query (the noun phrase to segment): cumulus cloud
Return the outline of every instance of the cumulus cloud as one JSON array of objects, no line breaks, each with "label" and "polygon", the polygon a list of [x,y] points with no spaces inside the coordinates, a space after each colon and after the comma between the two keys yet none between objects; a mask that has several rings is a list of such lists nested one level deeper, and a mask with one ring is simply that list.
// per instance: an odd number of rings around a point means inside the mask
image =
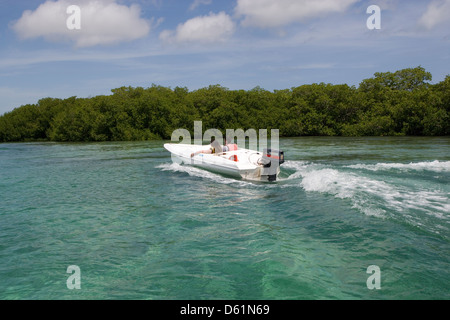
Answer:
[{"label": "cumulus cloud", "polygon": [[419,24],[429,30],[433,28],[437,25],[443,22],[449,21],[450,13],[450,0],[435,0],[430,3],[426,11],[419,20]]},{"label": "cumulus cloud", "polygon": [[223,12],[217,14],[211,13],[209,15],[196,17],[189,20],[184,23],[179,25],[175,31],[169,30],[164,30],[160,35],[160,39],[167,42],[175,42],[179,43],[186,42],[206,43],[223,42],[233,34],[235,30],[235,25],[230,16]]},{"label": "cumulus cloud", "polygon": [[23,39],[29,39],[41,37],[47,40],[54,41],[73,41],[77,47],[83,47],[112,44],[125,41],[129,41],[144,37],[150,32],[151,26],[151,22],[145,20],[140,17],[141,13],[139,5],[131,5],[130,7],[116,3],[115,0],[82,0],[76,2],[80,9],[81,29],[77,30],[70,30],[67,26],[67,21],[71,15],[67,13],[67,8],[75,3],[70,0],[59,0],[57,1],[47,1],[40,5],[35,11],[28,10],[23,13],[21,18],[12,24],[12,29]]},{"label": "cumulus cloud", "polygon": [[236,15],[245,17],[242,23],[245,26],[253,26],[262,28],[281,27],[294,22],[302,22],[308,19],[325,15],[330,13],[343,12],[350,6],[360,0],[279,0],[275,1],[271,0],[237,0]]}]

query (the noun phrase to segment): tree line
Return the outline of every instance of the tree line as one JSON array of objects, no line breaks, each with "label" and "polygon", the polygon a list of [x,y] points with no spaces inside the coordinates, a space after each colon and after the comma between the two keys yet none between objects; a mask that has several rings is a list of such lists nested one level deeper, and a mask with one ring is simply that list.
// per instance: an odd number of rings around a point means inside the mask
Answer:
[{"label": "tree line", "polygon": [[171,88],[155,85],[148,88],[136,87],[123,87],[112,90],[112,94],[86,98],[71,97],[66,99],[44,98],[33,104],[24,105],[0,116],[0,142],[31,141],[85,142],[90,141],[128,141],[158,139],[170,139],[173,131],[180,128],[188,129],[193,134],[194,121],[202,120],[204,129],[215,128],[224,131],[228,129],[278,129],[282,137],[309,136],[391,136],[400,135],[423,136],[442,136],[450,134],[450,75],[438,84],[429,84],[433,76],[422,67],[417,67],[391,72],[375,73],[373,78],[363,80],[358,87],[320,83],[301,86],[283,90],[268,91],[258,87],[251,90],[230,90],[219,85],[213,85],[193,91],[181,87]]}]

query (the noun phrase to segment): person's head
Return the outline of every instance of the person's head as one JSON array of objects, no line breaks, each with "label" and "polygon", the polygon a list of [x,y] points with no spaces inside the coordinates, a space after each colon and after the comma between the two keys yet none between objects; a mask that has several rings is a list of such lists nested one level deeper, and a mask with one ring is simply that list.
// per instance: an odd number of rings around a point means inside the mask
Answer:
[{"label": "person's head", "polygon": [[227,137],[224,137],[224,145],[227,145],[231,143],[231,138]]}]

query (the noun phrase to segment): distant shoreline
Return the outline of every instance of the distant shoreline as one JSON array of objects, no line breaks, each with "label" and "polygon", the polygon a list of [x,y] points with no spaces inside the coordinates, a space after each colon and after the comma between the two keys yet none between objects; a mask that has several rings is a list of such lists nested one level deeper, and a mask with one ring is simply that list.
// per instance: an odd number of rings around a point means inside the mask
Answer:
[{"label": "distant shoreline", "polygon": [[[160,139],[146,140],[132,140],[90,141],[61,141],[39,140],[16,141],[0,142],[0,145],[15,144],[75,144],[85,144],[118,143],[122,143],[157,142],[164,143],[173,142],[169,139],[164,139]],[[442,136],[402,136],[399,135],[395,136],[307,136],[285,137],[280,137],[281,140],[286,139],[325,139],[329,138],[336,139],[385,139],[390,139],[394,138],[403,139],[449,139],[450,143],[450,135]],[[208,144],[208,140],[204,140],[203,145]]]},{"label": "distant shoreline", "polygon": [[281,137],[325,136],[360,137],[403,136],[450,136],[450,75],[438,84],[429,84],[433,76],[420,67],[393,72],[375,73],[373,78],[363,80],[358,88],[346,85],[318,84],[304,85],[290,89],[270,91],[257,87],[251,90],[232,90],[216,85],[193,91],[181,87],[171,88],[154,85],[148,88],[136,87],[123,87],[112,90],[113,95],[88,98],[71,97],[66,99],[46,98],[39,100],[37,104],[24,105],[0,116],[0,142],[82,142],[168,140],[174,130],[182,128],[193,132],[193,122],[201,119],[205,128],[215,128],[225,132],[226,128],[258,129],[278,129]]}]

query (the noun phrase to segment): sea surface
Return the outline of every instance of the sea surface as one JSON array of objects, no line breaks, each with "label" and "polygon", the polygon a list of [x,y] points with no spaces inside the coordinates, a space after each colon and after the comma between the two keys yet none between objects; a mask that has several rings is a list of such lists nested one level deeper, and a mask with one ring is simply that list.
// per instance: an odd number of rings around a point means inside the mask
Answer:
[{"label": "sea surface", "polygon": [[205,299],[247,300],[252,299],[282,300],[325,299],[450,299],[450,138],[385,137],[381,138],[298,138],[280,139],[287,161],[282,167],[281,179],[274,183],[256,183],[243,181],[172,163],[170,155],[163,147],[164,141],[78,144],[40,143],[0,144],[0,299],[156,299],[160,300]]}]

